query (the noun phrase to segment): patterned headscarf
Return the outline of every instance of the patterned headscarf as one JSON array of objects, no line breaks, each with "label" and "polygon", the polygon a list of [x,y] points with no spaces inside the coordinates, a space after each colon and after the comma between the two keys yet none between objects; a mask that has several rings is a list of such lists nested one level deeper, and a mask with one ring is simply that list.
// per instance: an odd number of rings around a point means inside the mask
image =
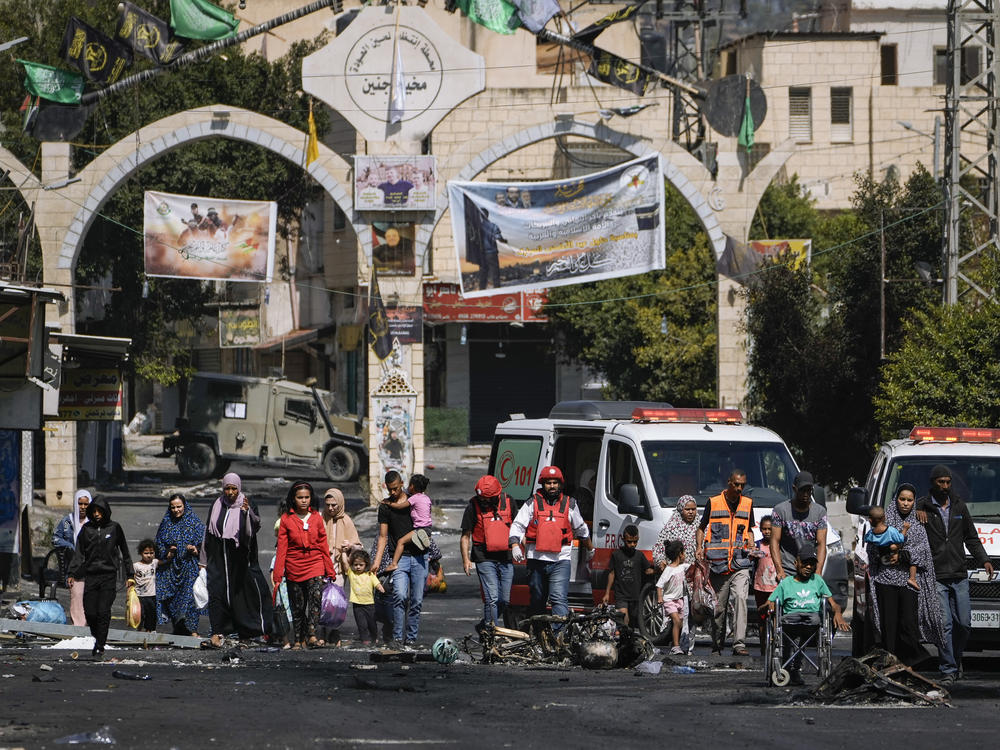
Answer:
[{"label": "patterned headscarf", "polygon": [[674,513],[663,527],[653,548],[654,563],[658,565],[666,563],[664,547],[667,542],[678,540],[682,542],[686,557],[690,562],[694,560],[696,545],[696,533],[698,526],[697,514],[690,524],[685,521],[681,512],[688,503],[698,503],[692,495],[682,495],[678,500]]}]

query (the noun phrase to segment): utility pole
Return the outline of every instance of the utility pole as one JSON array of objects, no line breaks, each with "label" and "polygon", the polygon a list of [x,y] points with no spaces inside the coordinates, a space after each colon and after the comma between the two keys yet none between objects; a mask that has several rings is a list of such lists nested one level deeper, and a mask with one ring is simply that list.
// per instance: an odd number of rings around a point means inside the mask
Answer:
[{"label": "utility pole", "polygon": [[[945,184],[947,200],[944,251],[944,303],[956,304],[960,296],[970,289],[986,297],[993,296],[962,271],[962,265],[984,251],[996,253],[1000,248],[997,235],[1000,216],[1000,184],[998,178],[997,150],[1000,145],[1000,122],[997,98],[997,76],[1000,71],[996,33],[1000,15],[1000,0],[949,0],[947,25],[948,39],[947,55],[948,71],[945,112],[946,125]],[[960,243],[965,222],[973,229],[965,234],[973,239],[973,246],[963,255]],[[965,288],[959,289],[960,280]]]}]

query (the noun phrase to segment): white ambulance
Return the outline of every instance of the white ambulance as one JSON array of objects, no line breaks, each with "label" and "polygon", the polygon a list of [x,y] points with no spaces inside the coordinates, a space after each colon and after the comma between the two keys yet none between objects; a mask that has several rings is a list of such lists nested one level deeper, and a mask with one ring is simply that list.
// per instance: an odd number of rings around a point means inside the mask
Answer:
[{"label": "white ambulance", "polygon": [[[747,475],[745,494],[753,498],[756,520],[793,495],[791,483],[798,469],[783,440],[771,430],[747,424],[739,410],[675,408],[663,403],[574,401],[556,404],[546,419],[514,419],[497,425],[488,471],[499,479],[506,493],[521,504],[538,488],[537,473],[545,465],[559,466],[565,478],[564,491],[576,498],[591,529],[596,554],[590,565],[574,557],[569,597],[572,608],[590,608],[603,598],[611,552],[618,547],[624,527],[634,523],[639,529],[639,547],[648,557],[663,525],[674,512],[680,495],[694,495],[700,507],[699,516],[709,498],[722,492],[733,469],[743,469]],[[848,596],[847,566],[840,537],[832,526],[827,536],[828,556],[823,575],[842,607]],[[521,608],[529,603],[524,566],[516,566],[512,605]],[[643,603],[643,619],[660,615],[654,599]]]},{"label": "white ambulance", "polygon": [[[905,439],[894,440],[882,445],[872,464],[865,486],[848,491],[847,511],[857,515],[857,538],[862,540],[869,527],[865,511],[869,505],[884,506],[892,501],[900,484],[909,483],[916,487],[918,499],[929,493],[931,469],[938,464],[946,465],[952,472],[952,490],[966,502],[984,547],[995,568],[1000,569],[1000,435],[999,429],[914,427]],[[990,580],[982,569],[978,569],[971,556],[967,555],[967,562],[972,610],[972,631],[966,650],[1000,649],[1000,580]],[[854,650],[857,655],[863,648],[861,641],[862,624],[868,604],[865,577],[868,562],[864,543],[857,542],[854,552]]]}]

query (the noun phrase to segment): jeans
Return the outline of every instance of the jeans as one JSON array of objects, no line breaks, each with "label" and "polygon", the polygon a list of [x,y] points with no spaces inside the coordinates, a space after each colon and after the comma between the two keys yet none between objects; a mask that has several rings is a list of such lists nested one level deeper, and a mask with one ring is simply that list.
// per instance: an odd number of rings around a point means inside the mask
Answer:
[{"label": "jeans", "polygon": [[[568,589],[571,564],[569,560],[562,560],[551,562],[532,559],[527,559],[527,565],[529,576],[529,586],[530,594],[529,615],[545,614],[547,600],[551,602],[552,614],[556,616],[565,616],[569,614],[568,599]],[[558,631],[559,626],[553,626],[553,631]]]},{"label": "jeans", "polygon": [[509,603],[514,570],[512,563],[487,560],[475,564],[483,593],[484,609],[483,625],[503,626],[503,618]]},{"label": "jeans", "polygon": [[727,575],[710,573],[710,582],[717,595],[717,604],[711,630],[712,636],[713,650],[721,651],[726,639],[726,625],[728,608],[731,598],[734,607],[733,640],[733,650],[744,649],[747,623],[747,603],[750,581],[749,569],[741,569]]},{"label": "jeans", "polygon": [[[392,573],[393,593],[393,640],[404,641],[404,621],[406,625],[405,642],[412,642],[418,638],[420,615],[428,570],[426,554],[414,555],[404,554],[400,559],[397,569]],[[409,607],[405,606],[409,598]]]},{"label": "jeans", "polygon": [[968,579],[962,579],[936,582],[941,606],[943,627],[943,642],[939,650],[939,668],[942,674],[956,674],[960,668],[963,651],[971,629],[971,608]]}]

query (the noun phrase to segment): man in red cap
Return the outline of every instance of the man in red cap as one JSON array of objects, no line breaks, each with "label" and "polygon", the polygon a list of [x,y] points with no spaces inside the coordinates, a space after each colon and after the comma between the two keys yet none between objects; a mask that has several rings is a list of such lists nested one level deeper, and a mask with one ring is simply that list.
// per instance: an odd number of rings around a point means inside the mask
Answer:
[{"label": "man in red cap", "polygon": [[499,480],[490,474],[480,478],[475,486],[476,496],[470,500],[462,518],[460,548],[465,574],[470,576],[474,564],[479,577],[483,598],[483,619],[477,627],[487,625],[504,626],[503,618],[509,604],[513,575],[513,568],[509,541],[511,524],[514,512],[513,501],[503,492]]},{"label": "man in red cap", "polygon": [[578,538],[582,547],[588,550],[588,561],[593,557],[594,549],[589,536],[590,532],[577,506],[576,500],[562,493],[563,477],[561,470],[554,466],[546,466],[539,473],[541,488],[523,505],[512,523],[509,540],[514,561],[519,562],[525,558],[519,545],[522,540],[527,543],[527,561],[530,595],[529,615],[545,613],[546,603],[550,601],[553,615],[564,616],[569,614],[568,591],[574,537]]}]

